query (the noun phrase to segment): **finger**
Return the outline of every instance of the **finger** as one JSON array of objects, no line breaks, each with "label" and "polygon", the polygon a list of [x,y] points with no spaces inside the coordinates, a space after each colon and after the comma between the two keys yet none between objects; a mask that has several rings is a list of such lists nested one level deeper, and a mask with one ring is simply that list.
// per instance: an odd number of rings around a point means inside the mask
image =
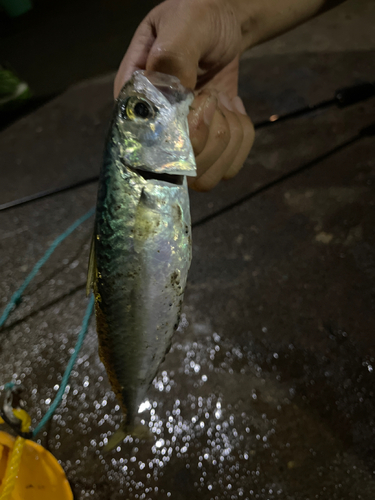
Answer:
[{"label": "finger", "polygon": [[[241,122],[234,110],[228,97],[224,93],[219,93],[220,107],[224,115],[228,125],[230,133],[230,140],[222,154],[212,163],[205,173],[196,179],[192,186],[196,190],[204,192],[213,189],[223,177],[232,164],[236,157],[243,140],[244,134]],[[208,143],[205,149],[209,147]]]},{"label": "finger", "polygon": [[250,119],[247,115],[243,104],[241,99],[237,95],[232,101],[233,105],[237,112],[237,116],[241,123],[243,131],[243,139],[236,156],[234,160],[225,174],[224,173],[223,179],[227,180],[235,176],[239,171],[242,167],[252,147],[254,141],[255,135],[254,127]]},{"label": "finger", "polygon": [[171,75],[176,76],[185,87],[191,89],[195,88],[197,77],[197,72],[199,57],[197,53],[187,47],[184,47],[180,41],[174,43],[159,39],[159,34],[158,39],[153,45],[147,60],[146,69],[151,71],[155,71]]},{"label": "finger", "polygon": [[234,98],[238,93],[238,86],[239,64],[239,56],[237,56],[219,72],[213,76],[208,71],[205,76],[206,77],[200,79],[198,87],[205,83],[205,79],[209,78],[209,80],[205,85],[205,89],[215,89],[219,92],[221,91],[226,93],[230,99]]},{"label": "finger", "polygon": [[138,69],[145,69],[149,52],[155,40],[155,36],[153,32],[151,24],[147,17],[139,26],[135,33],[128,49],[123,59],[122,60],[114,81],[114,96],[116,99],[124,85],[131,77],[134,71]]},{"label": "finger", "polygon": [[197,171],[197,177],[189,179],[189,185],[194,187],[197,180],[204,175],[221,156],[224,152],[230,142],[230,128],[227,120],[223,112],[218,107],[215,111],[211,125],[209,129],[208,139],[202,152],[196,157]]},{"label": "finger", "polygon": [[218,102],[216,96],[206,91],[196,96],[191,106],[191,110],[188,116],[189,134],[195,156],[198,156],[203,150],[207,142],[209,134],[209,129],[216,111]]},{"label": "finger", "polygon": [[162,6],[161,10],[156,10],[152,20],[157,37],[150,51],[147,61],[146,70],[156,71],[176,76],[186,88],[194,89],[196,84],[199,60],[202,53],[201,40],[206,39],[199,36],[192,36],[191,30],[191,26],[196,25],[197,9],[187,8],[184,2],[175,2],[172,9],[169,2],[165,2]]},{"label": "finger", "polygon": [[197,76],[197,63],[195,63],[193,59],[199,59],[189,55],[188,51],[168,49],[158,43],[152,47],[146,66],[146,70],[154,71],[176,76],[185,87],[193,90],[195,87]]}]

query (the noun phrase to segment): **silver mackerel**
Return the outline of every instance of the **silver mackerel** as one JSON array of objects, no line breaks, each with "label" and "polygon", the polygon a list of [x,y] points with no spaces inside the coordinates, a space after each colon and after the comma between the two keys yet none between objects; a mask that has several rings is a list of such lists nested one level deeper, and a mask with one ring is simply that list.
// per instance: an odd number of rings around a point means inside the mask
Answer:
[{"label": "silver mackerel", "polygon": [[174,77],[157,73],[137,71],[124,87],[117,100],[107,142],[99,185],[95,228],[89,266],[88,289],[93,287],[96,301],[96,316],[100,358],[104,364],[111,384],[124,414],[124,433],[135,433],[138,409],[170,346],[174,331],[178,324],[183,296],[191,260],[191,228],[189,202],[186,175],[195,175],[195,160],[188,134],[187,116],[193,97]]}]

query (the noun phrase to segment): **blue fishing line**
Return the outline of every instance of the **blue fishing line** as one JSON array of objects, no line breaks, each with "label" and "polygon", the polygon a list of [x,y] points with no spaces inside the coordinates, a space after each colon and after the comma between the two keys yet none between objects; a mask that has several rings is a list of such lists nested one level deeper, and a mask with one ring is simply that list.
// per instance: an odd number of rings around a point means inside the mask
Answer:
[{"label": "blue fishing line", "polygon": [[60,403],[66,389],[71,372],[76,361],[77,357],[86,335],[88,330],[89,321],[92,313],[95,300],[92,293],[85,314],[75,347],[73,354],[71,356],[66,369],[62,378],[61,384],[56,396],[48,410],[33,432],[33,438],[37,435],[53,415],[57,407]]},{"label": "blue fishing line", "polygon": [[[70,358],[62,379],[59,390],[56,396],[48,410],[33,432],[33,437],[35,437],[53,415],[57,407],[60,403],[67,386],[70,375],[88,330],[89,321],[92,313],[95,301],[93,293],[89,301],[83,320],[80,332],[78,336],[74,351]],[[76,228],[95,213],[95,206],[84,215],[73,223],[68,229],[55,239],[49,248],[40,260],[36,264],[17,291],[13,294],[0,319],[0,328],[3,326],[13,308],[20,300],[24,291],[41,268],[46,262],[55,250]],[[14,382],[5,383],[5,389],[10,390],[15,386]]]},{"label": "blue fishing line", "polygon": [[37,274],[40,269],[47,261],[57,247],[81,224],[94,214],[95,210],[95,206],[80,218],[75,221],[67,230],[55,239],[49,248],[41,259],[37,262],[32,270],[18,290],[14,293],[6,307],[0,319],[0,328],[4,325],[9,315],[17,303],[19,303],[23,293],[32,280]]}]

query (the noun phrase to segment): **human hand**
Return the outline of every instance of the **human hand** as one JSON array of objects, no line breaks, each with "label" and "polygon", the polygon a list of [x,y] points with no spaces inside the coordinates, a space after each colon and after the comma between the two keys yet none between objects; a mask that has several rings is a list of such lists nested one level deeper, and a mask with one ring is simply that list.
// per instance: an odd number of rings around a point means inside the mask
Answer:
[{"label": "human hand", "polygon": [[189,186],[198,191],[207,191],[215,187],[221,179],[229,179],[238,173],[250,151],[254,138],[254,129],[250,119],[247,115],[241,99],[237,96],[239,54],[241,50],[241,27],[229,2],[225,0],[167,0],[152,10],[139,26],[123,59],[115,80],[115,94],[116,98],[125,83],[136,69],[144,69],[163,72],[178,77],[183,85],[195,91],[195,98],[188,118],[191,142],[196,156],[197,170],[197,177],[188,179]]}]

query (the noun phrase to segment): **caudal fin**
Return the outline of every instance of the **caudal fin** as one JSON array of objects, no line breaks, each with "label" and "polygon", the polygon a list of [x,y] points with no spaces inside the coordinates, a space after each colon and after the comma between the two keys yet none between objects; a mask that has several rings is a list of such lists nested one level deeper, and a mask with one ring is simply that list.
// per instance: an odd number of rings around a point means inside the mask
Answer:
[{"label": "caudal fin", "polygon": [[103,447],[103,452],[106,453],[117,447],[129,435],[142,441],[147,441],[151,442],[155,440],[155,437],[147,426],[140,424],[135,425],[124,425],[119,428],[109,439],[107,444]]}]

